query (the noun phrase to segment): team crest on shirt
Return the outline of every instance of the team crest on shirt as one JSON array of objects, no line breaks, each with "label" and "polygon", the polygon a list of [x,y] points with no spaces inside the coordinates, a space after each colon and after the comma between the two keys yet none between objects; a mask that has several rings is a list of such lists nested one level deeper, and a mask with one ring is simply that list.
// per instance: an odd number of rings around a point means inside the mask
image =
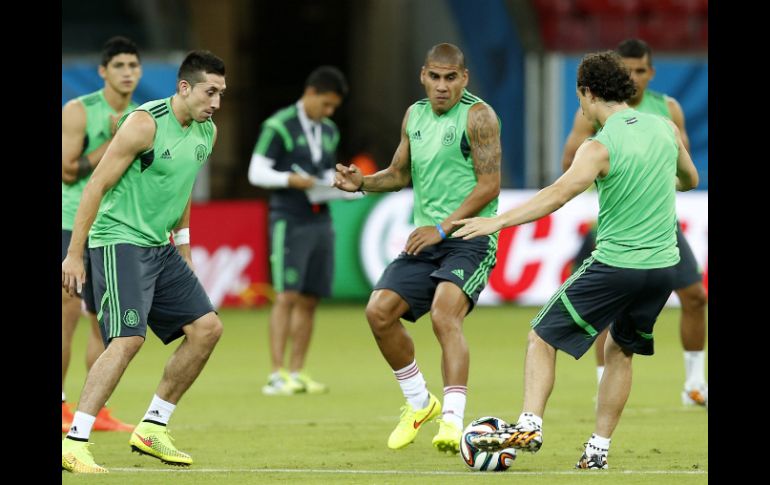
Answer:
[{"label": "team crest on shirt", "polygon": [[201,144],[200,144],[196,146],[195,151],[195,157],[199,164],[203,164],[205,162],[206,158],[206,149],[205,145]]},{"label": "team crest on shirt", "polygon": [[445,131],[442,140],[443,145],[449,146],[455,141],[456,137],[456,126],[449,126]]},{"label": "team crest on shirt", "polygon": [[137,310],[133,309],[129,309],[125,311],[123,318],[123,323],[128,327],[135,328],[139,323],[139,316]]}]

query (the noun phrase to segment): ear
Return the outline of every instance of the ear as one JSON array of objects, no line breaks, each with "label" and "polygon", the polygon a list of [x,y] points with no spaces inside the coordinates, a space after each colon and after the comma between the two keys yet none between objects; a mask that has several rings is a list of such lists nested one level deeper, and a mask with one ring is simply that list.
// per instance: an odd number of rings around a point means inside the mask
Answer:
[{"label": "ear", "polygon": [[178,81],[177,89],[179,93],[179,94],[184,96],[188,95],[190,90],[191,90],[191,86],[187,80],[182,79]]},{"label": "ear", "polygon": [[107,78],[106,77],[106,70],[105,66],[99,65],[98,70],[98,75],[103,79]]},{"label": "ear", "polygon": [[469,71],[466,69],[464,69],[463,74],[464,79],[463,83],[463,87],[466,88],[469,82]]},{"label": "ear", "polygon": [[421,67],[420,76],[420,83],[423,85],[425,85],[425,77],[426,75],[425,66],[423,66]]},{"label": "ear", "polygon": [[650,66],[650,71],[651,73],[650,80],[654,79],[654,77],[656,72],[654,67],[652,66]]}]

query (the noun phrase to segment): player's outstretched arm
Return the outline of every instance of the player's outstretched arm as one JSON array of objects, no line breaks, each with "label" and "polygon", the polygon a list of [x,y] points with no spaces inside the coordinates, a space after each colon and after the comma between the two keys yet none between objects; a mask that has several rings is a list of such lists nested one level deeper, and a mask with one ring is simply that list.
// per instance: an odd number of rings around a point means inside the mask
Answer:
[{"label": "player's outstretched arm", "polygon": [[370,192],[379,192],[398,191],[407,185],[411,179],[411,160],[409,139],[406,130],[409,113],[408,109],[402,121],[400,141],[389,167],[372,175],[364,176],[355,164],[348,167],[341,164],[336,165],[337,172],[335,176],[334,186],[349,192],[354,192],[360,190]]}]

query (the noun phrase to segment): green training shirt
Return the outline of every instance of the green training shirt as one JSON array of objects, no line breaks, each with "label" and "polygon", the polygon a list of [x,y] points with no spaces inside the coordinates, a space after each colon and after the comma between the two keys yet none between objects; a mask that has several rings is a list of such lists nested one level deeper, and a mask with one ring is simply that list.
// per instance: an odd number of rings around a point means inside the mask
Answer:
[{"label": "green training shirt", "polygon": [[[418,101],[411,106],[406,128],[410,143],[411,161],[411,172],[414,190],[414,221],[416,226],[438,225],[458,208],[477,184],[477,180],[466,130],[468,111],[474,105],[484,101],[464,90],[458,102],[447,112],[442,115],[435,115],[427,98]],[[491,217],[497,214],[498,198],[495,198],[479,211],[478,216]]]},{"label": "green training shirt", "polygon": [[[97,91],[77,98],[84,106],[86,113],[86,130],[82,155],[87,155],[111,138],[111,127],[110,116],[118,113],[107,103],[102,89]],[[75,215],[85,186],[91,174],[71,184],[62,183],[62,229],[73,230]],[[126,112],[130,112],[138,106],[133,100],[127,107]]]},{"label": "green training shirt", "polygon": [[605,146],[609,153],[610,167],[609,172],[605,177],[596,179],[599,198],[599,210],[596,248],[592,254],[598,261],[611,266],[626,268],[649,269],[673,266],[679,262],[679,252],[676,241],[675,187],[678,152],[677,140],[666,119],[658,115],[642,113],[630,108],[613,114],[607,119],[603,128],[593,139]]},{"label": "green training shirt", "polygon": [[[89,248],[121,243],[128,243],[145,247],[168,245],[170,232],[177,224],[183,213],[191,193],[197,173],[211,154],[213,144],[214,124],[210,119],[200,123],[193,121],[186,129],[181,126],[171,109],[171,98],[147,102],[136,109],[151,113],[156,125],[156,133],[152,147],[134,160],[120,179],[105,195],[90,233]],[[125,122],[125,115],[119,123]]]}]

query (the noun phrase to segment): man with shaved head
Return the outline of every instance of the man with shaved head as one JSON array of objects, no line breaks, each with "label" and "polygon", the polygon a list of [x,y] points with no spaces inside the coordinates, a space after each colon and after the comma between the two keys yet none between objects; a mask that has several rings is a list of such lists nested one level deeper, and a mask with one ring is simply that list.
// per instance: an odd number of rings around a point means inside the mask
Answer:
[{"label": "man with shaved head", "polygon": [[[417,227],[410,235],[403,252],[387,267],[374,289],[366,309],[366,316],[380,350],[393,371],[406,399],[398,424],[389,437],[388,446],[393,449],[403,448],[412,442],[425,422],[438,418],[439,428],[431,443],[441,452],[458,453],[462,430],[469,368],[469,351],[462,329],[464,318],[473,308],[496,261],[497,233],[470,241],[447,237],[453,229],[452,220],[474,216],[492,217],[497,213],[501,158],[500,127],[496,112],[481,99],[466,90],[469,78],[463,54],[455,45],[444,43],[433,46],[428,52],[419,77],[428,97],[411,104],[403,118],[400,141],[389,168],[365,177],[355,165],[348,167],[338,164],[335,185],[343,190],[374,192],[398,191],[412,181],[414,189],[414,222]],[[429,391],[415,359],[414,343],[401,322],[402,317],[413,322],[429,311],[434,332],[442,348],[443,404]]]}]

